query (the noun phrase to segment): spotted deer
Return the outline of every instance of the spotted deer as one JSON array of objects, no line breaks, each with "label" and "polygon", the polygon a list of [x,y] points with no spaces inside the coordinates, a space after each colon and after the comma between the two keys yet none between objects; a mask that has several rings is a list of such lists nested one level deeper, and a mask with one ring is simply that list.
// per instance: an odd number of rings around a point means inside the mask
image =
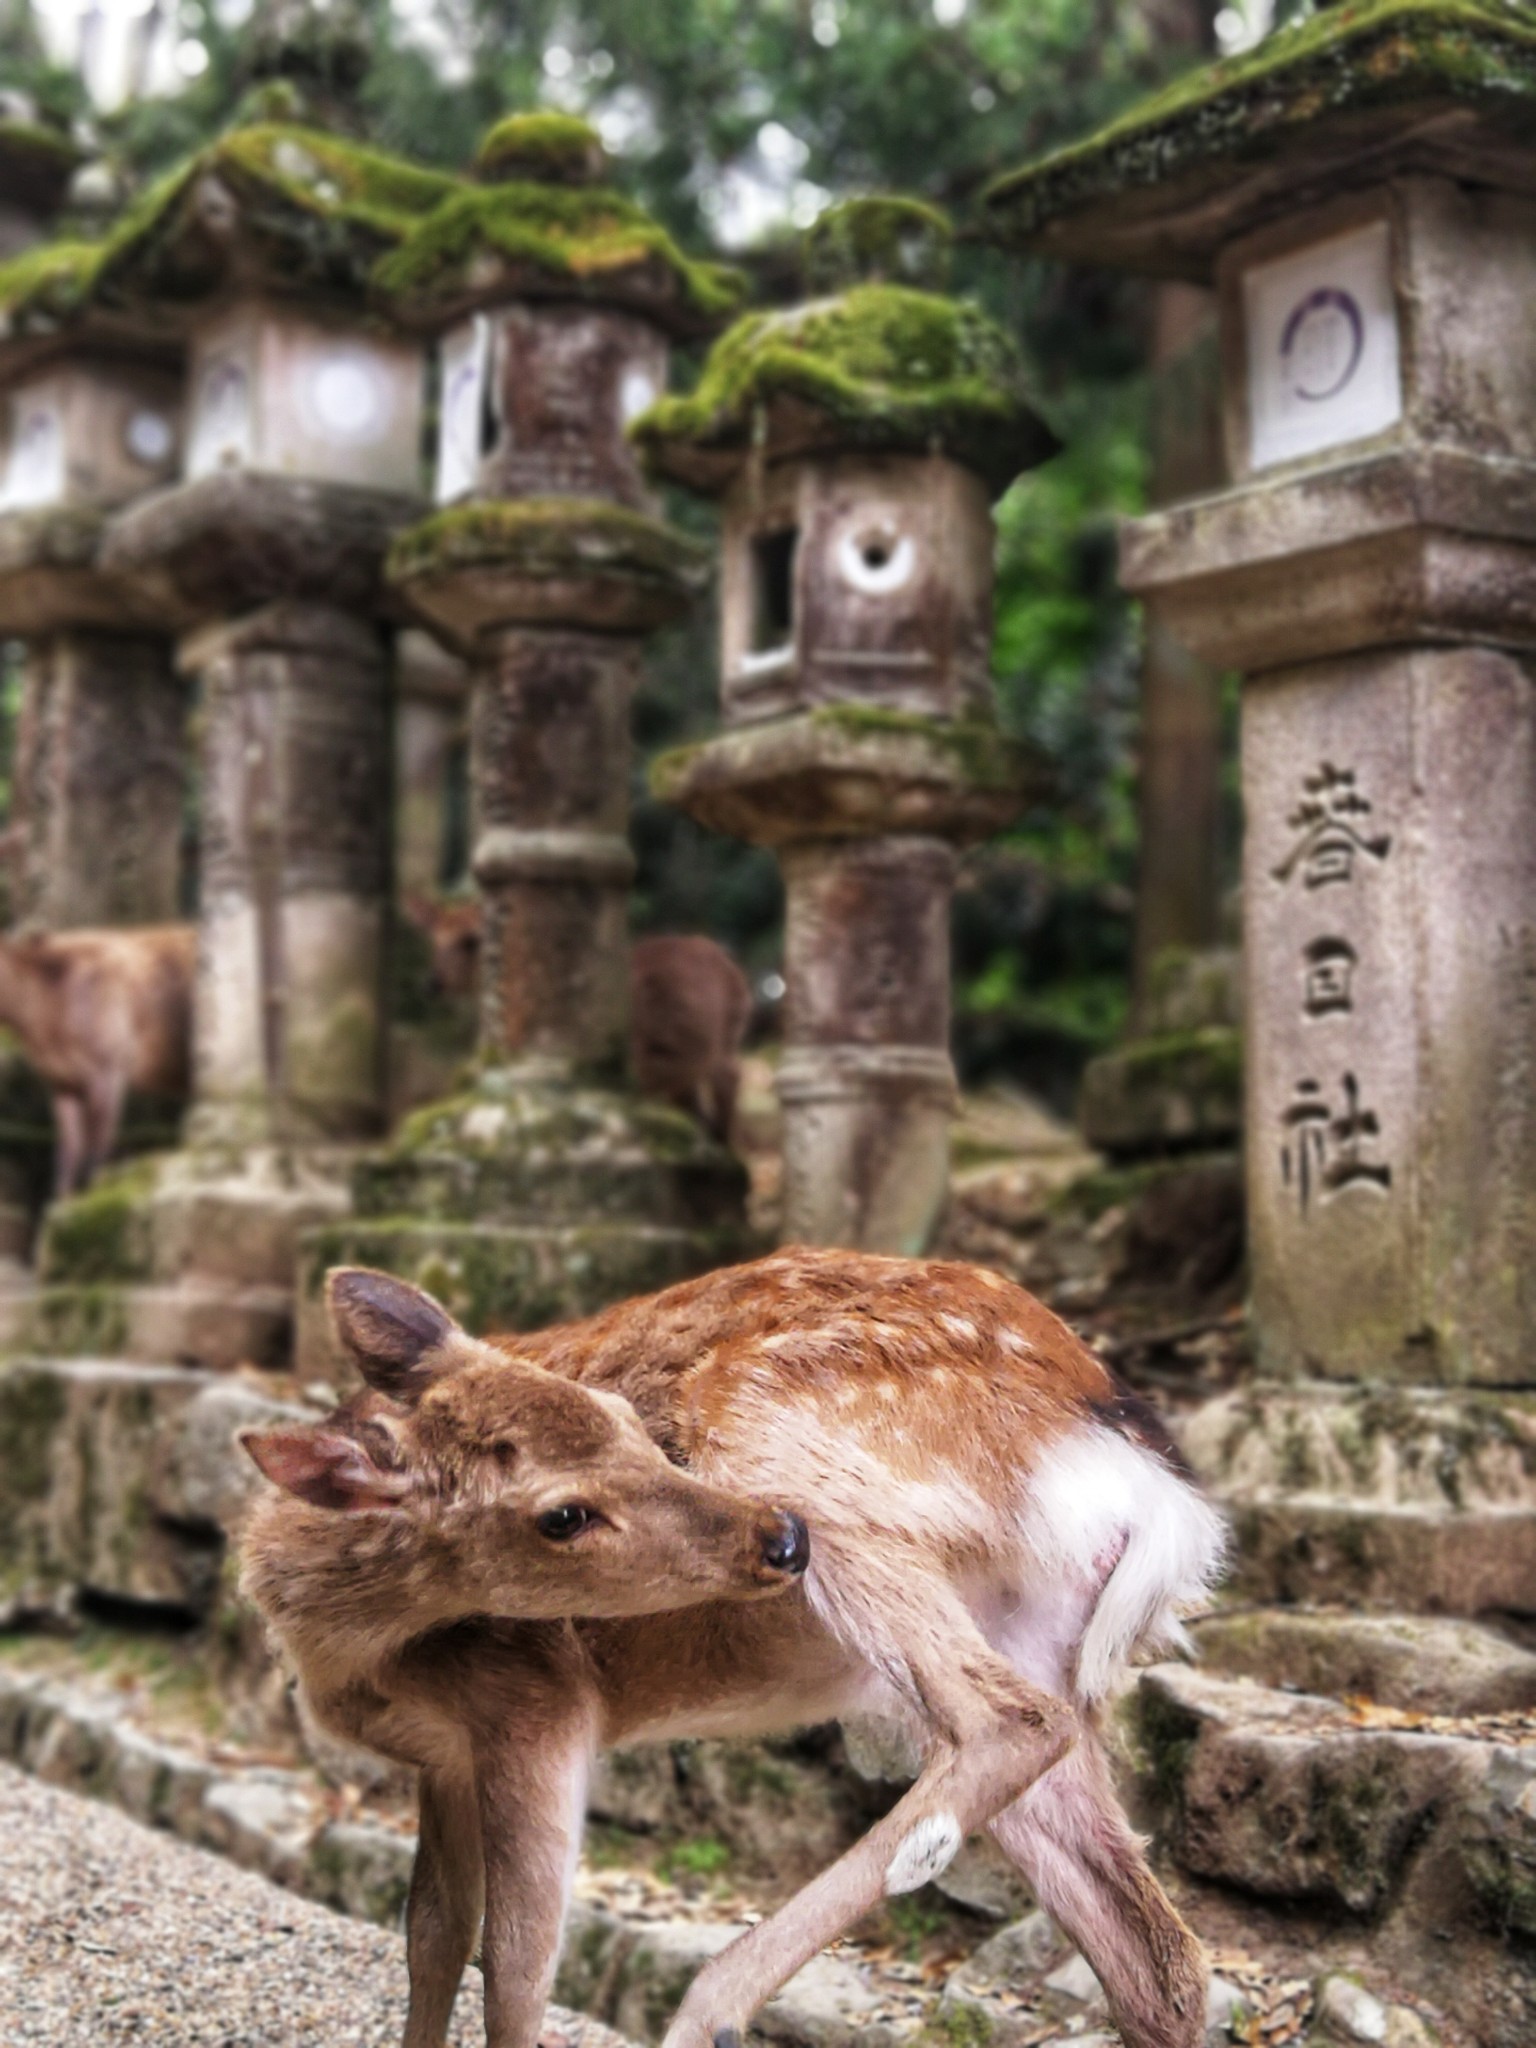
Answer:
[{"label": "spotted deer", "polygon": [[861,1913],[939,1873],[970,1832],[987,1827],[1097,1972],[1128,2048],[1197,2048],[1204,2035],[1206,1970],[1200,1949],[1151,1874],[1114,1795],[1098,1728],[1100,1709],[1132,1651],[1177,1642],[1180,1610],[1204,1600],[1220,1564],[1224,1533],[1157,1422],[1044,1306],[997,1274],[966,1266],[797,1248],[536,1335],[472,1340],[429,1297],[381,1275],[343,1270],[329,1280],[334,1324],[367,1386],[322,1424],[242,1439],[280,1493],[261,1502],[245,1542],[244,1584],[291,1655],[317,1718],[339,1735],[420,1767],[421,1835],[407,1921],[411,1993],[405,2048],[438,2048],[480,1920],[490,2048],[535,2048],[578,1850],[589,1762],[601,1746],[702,1735],[748,1736],[861,1713],[904,1721],[925,1757],[916,1783],[867,1835],[779,1910],[702,1968],[667,2035],[666,2048],[736,2048],[758,2006]]},{"label": "spotted deer", "polygon": [[63,1197],[85,1187],[113,1152],[129,1087],[176,1097],[188,1091],[196,936],[191,925],[0,935],[0,1024],[11,1029],[48,1089],[56,1131],[55,1193]]}]

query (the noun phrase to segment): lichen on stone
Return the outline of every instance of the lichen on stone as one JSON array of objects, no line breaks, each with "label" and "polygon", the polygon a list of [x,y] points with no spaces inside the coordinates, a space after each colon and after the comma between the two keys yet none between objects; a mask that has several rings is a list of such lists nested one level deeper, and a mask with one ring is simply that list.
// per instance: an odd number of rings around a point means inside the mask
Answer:
[{"label": "lichen on stone", "polygon": [[608,501],[571,498],[474,501],[447,507],[398,535],[389,552],[386,578],[397,586],[441,572],[476,567],[499,567],[530,578],[549,579],[600,574],[689,590],[708,573],[708,552],[669,525]]},{"label": "lichen on stone", "polygon": [[738,309],[745,295],[745,279],[731,268],[688,259],[665,229],[630,198],[608,186],[559,184],[524,176],[458,188],[417,225],[399,247],[379,260],[373,277],[377,292],[393,309],[407,315],[443,316],[520,295],[572,298],[643,310],[681,333],[705,333]]},{"label": "lichen on stone", "polygon": [[1054,439],[1028,400],[1024,361],[1014,340],[972,304],[894,284],[868,284],[794,308],[748,314],[713,347],[694,393],[661,399],[635,422],[631,434],[655,472],[701,488],[721,489],[757,450],[771,461],[821,448],[943,454],[979,472],[996,492],[1055,449]]},{"label": "lichen on stone", "polygon": [[953,242],[953,227],[943,211],[917,199],[894,195],[861,195],[828,206],[806,232],[803,242],[806,283],[813,292],[832,292],[863,282],[886,282],[939,292],[948,284]]},{"label": "lichen on stone", "polygon": [[534,180],[564,185],[595,184],[607,167],[607,153],[598,132],[583,118],[548,108],[513,114],[496,123],[482,139],[473,162],[476,175],[483,181]]},{"label": "lichen on stone", "polygon": [[1386,106],[1454,101],[1519,119],[1536,95],[1536,15],[1526,6],[1492,0],[1342,0],[1274,33],[1253,49],[1200,68],[1136,105],[1094,135],[1000,177],[984,196],[1000,239],[1022,242],[1059,217],[1125,189],[1158,185],[1198,166],[1275,154],[1293,133],[1299,142],[1322,121]]}]

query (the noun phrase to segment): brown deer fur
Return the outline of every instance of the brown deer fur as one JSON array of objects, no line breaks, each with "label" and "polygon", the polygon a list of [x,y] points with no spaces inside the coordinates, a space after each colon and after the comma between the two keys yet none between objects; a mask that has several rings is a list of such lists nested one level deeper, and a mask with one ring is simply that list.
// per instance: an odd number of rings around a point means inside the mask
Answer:
[{"label": "brown deer fur", "polygon": [[[752,991],[740,968],[721,946],[704,936],[658,935],[635,941],[630,954],[630,1069],[640,1093],[690,1112],[719,1139],[728,1141],[739,1084],[738,1057],[750,1016]],[[482,907],[477,899],[437,899],[415,894],[406,899],[405,912],[429,942],[433,988],[449,996],[468,996],[478,986],[483,927]]]},{"label": "brown deer fur", "polygon": [[[533,2048],[555,1961],[593,1750],[613,1742],[769,1731],[863,1711],[905,1719],[926,1752],[919,1780],[857,1846],[699,1973],[667,2038],[667,2048],[733,2048],[762,2001],[884,1893],[915,1888],[944,1865],[970,1831],[987,1825],[1097,1971],[1128,2048],[1194,2048],[1204,2037],[1205,1969],[1199,1948],[1157,1885],[1114,1798],[1096,1725],[1099,1704],[1131,1649],[1176,1634],[1175,1607],[1202,1598],[1220,1561],[1222,1531],[1152,1417],[1042,1305],[994,1272],[803,1248],[714,1274],[561,1329],[488,1343],[469,1339],[427,1298],[375,1274],[332,1277],[337,1328],[370,1388],[315,1430],[246,1438],[254,1457],[292,1495],[325,1470],[325,1506],[272,1496],[260,1505],[246,1540],[244,1583],[293,1657],[316,1716],[339,1734],[421,1767],[422,1832],[408,1918],[412,1993],[406,2048],[438,2048],[481,1914],[490,2048]],[[760,1529],[758,1500],[795,1502],[810,1531],[810,1568],[782,1598],[746,1599],[729,1508]],[[654,1487],[656,1465],[709,1499],[694,1560],[678,1554],[676,1510]],[[563,1500],[595,1510],[595,1520],[561,1544],[539,1535],[532,1517]]]},{"label": "brown deer fur", "polygon": [[62,1197],[86,1185],[114,1149],[128,1088],[184,1097],[189,1085],[192,998],[196,953],[195,931],[188,925],[0,936],[0,1022],[10,1029],[49,1089],[56,1132],[55,1191]]}]

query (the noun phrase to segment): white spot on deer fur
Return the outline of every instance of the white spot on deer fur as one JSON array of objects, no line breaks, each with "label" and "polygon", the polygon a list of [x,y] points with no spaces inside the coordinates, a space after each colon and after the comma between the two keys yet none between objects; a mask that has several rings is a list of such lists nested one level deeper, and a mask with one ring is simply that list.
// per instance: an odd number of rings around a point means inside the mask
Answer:
[{"label": "white spot on deer fur", "polygon": [[973,1342],[977,1335],[976,1325],[968,1318],[948,1313],[941,1313],[938,1320],[949,1333],[964,1342]]},{"label": "white spot on deer fur", "polygon": [[958,1852],[963,1839],[959,1822],[952,1813],[941,1812],[919,1820],[898,1847],[886,1871],[884,1887],[888,1896],[917,1890],[948,1866]]},{"label": "white spot on deer fur", "polygon": [[883,1402],[894,1403],[899,1398],[898,1390],[894,1384],[888,1381],[881,1381],[876,1388],[878,1396]]}]

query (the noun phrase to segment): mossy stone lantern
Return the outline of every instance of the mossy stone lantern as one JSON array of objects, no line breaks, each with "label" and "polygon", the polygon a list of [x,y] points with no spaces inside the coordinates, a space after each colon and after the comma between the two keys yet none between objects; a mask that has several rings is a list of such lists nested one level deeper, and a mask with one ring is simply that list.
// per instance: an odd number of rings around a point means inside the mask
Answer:
[{"label": "mossy stone lantern", "polygon": [[1345,0],[1178,84],[1090,140],[1002,178],[988,196],[997,235],[1014,248],[1216,284],[1221,321],[1229,488],[1132,523],[1121,549],[1126,588],[1157,598],[1168,629],[1200,658],[1243,671],[1246,1142],[1254,1308],[1262,1363],[1290,1374],[1529,1385],[1536,1328],[1536,1095],[1530,1084],[1536,921],[1536,164],[1536,14],[1491,0]]},{"label": "mossy stone lantern", "polygon": [[638,206],[602,182],[605,155],[591,128],[562,114],[533,114],[504,120],[483,141],[473,186],[454,192],[374,273],[380,300],[400,324],[440,337],[441,409],[436,512],[398,537],[388,561],[391,586],[416,617],[470,665],[471,870],[484,908],[478,1079],[462,1097],[418,1112],[390,1155],[364,1163],[354,1177],[356,1223],[311,1239],[308,1271],[337,1256],[361,1258],[428,1281],[475,1323],[525,1324],[580,1311],[711,1262],[738,1246],[742,1177],[734,1162],[677,1110],[636,1102],[620,1085],[627,1046],[630,712],[645,634],[682,616],[707,566],[697,548],[654,515],[624,429],[664,389],[669,340],[707,332],[740,295],[734,276],[690,261]]},{"label": "mossy stone lantern", "polygon": [[954,1078],[949,1053],[949,909],[959,849],[1008,823],[1040,780],[1034,764],[995,731],[989,673],[993,536],[989,500],[1056,445],[1027,399],[1017,349],[977,308],[942,293],[951,237],[944,217],[911,201],[872,198],[832,208],[807,236],[807,273],[821,295],[791,310],[746,315],[713,348],[694,394],[661,401],[635,425],[635,440],[656,472],[723,500],[722,737],[658,763],[654,787],[707,825],[776,849],[786,883],[786,1047],[777,1085],[785,1108],[785,1232],[790,1238],[907,1252],[923,1249],[945,1200]]},{"label": "mossy stone lantern", "polygon": [[13,908],[20,917],[52,927],[152,923],[177,914],[185,698],[156,607],[101,562],[103,533],[110,515],[174,475],[180,443],[181,377],[176,345],[150,321],[111,313],[90,302],[100,251],[88,244],[51,242],[0,264],[0,631],[27,643],[26,679],[14,774],[18,862]]},{"label": "mossy stone lantern", "polygon": [[[383,326],[367,301],[370,265],[453,181],[310,128],[263,122],[232,129],[147,192],[95,253],[92,303],[155,319],[186,348],[188,396],[178,479],[124,507],[110,522],[100,560],[179,634],[178,664],[201,683],[202,772],[199,967],[194,1023],[194,1097],[185,1150],[164,1161],[142,1201],[145,1222],[114,1313],[127,1353],[221,1366],[286,1359],[298,1227],[344,1207],[350,1147],[382,1129],[385,1100],[384,981],[391,837],[388,644],[380,567],[390,535],[419,509],[422,374],[419,347]],[[93,1309],[88,1277],[48,1249],[76,1241],[62,1229],[44,1243],[55,1348],[69,1348]]]}]

